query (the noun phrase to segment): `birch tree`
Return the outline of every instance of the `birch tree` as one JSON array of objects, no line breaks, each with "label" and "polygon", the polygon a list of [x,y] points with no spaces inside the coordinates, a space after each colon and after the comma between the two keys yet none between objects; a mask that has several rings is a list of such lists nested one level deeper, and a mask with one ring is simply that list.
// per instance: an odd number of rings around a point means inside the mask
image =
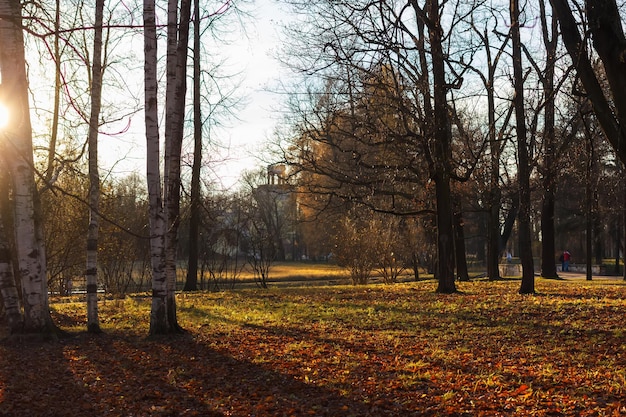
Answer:
[{"label": "birch tree", "polygon": [[153,1],[147,0],[144,3],[144,17],[145,33],[144,37],[146,106],[146,134],[148,149],[147,175],[150,204],[151,243],[153,274],[153,294],[151,316],[150,335],[163,334],[183,331],[177,323],[175,294],[176,286],[176,259],[177,251],[180,202],[180,173],[186,85],[186,72],[187,50],[191,4],[191,0],[183,0],[181,5],[180,22],[178,15],[178,1],[170,0],[168,4],[165,121],[165,161],[162,199],[160,188],[160,156],[158,131],[157,94],[157,51],[155,10]]},{"label": "birch tree", "polygon": [[164,194],[166,231],[165,240],[165,267],[167,286],[166,296],[167,316],[169,330],[175,332],[183,331],[177,323],[175,292],[176,288],[177,266],[178,231],[180,223],[181,160],[186,89],[186,68],[188,49],[189,28],[191,16],[191,0],[181,0],[180,5],[180,16],[178,17],[178,1],[170,0],[168,7],[167,68],[167,80],[165,106],[165,161]]},{"label": "birch tree", "polygon": [[[9,330],[12,334],[21,331],[23,319],[20,306],[20,302],[13,270],[12,256],[9,237],[6,232],[5,223],[9,223],[7,219],[10,215],[8,182],[6,173],[0,173],[0,293]],[[6,172],[2,164],[0,164],[3,172]]]},{"label": "birch tree", "polygon": [[2,137],[2,149],[0,153],[5,159],[5,165],[10,174],[14,208],[14,230],[24,312],[24,332],[48,333],[54,329],[49,310],[45,255],[40,222],[37,191],[34,176],[34,169],[32,131],[29,110],[29,97],[22,27],[21,6],[19,0],[1,0],[0,5],[0,38],[0,72],[2,76],[2,82],[0,90],[0,100],[10,112],[10,120],[0,133]]},{"label": "birch tree", "polygon": [[155,0],[144,0],[143,7],[144,31],[144,65],[145,119],[147,154],[147,183],[149,198],[149,212],[151,265],[152,269],[152,289],[153,293],[150,320],[150,334],[164,334],[169,331],[167,317],[167,285],[165,271],[164,247],[165,243],[165,222],[163,208],[161,180],[160,155],[158,116],[157,48],[157,40]]},{"label": "birch tree", "polygon": [[103,27],[103,16],[104,0],[96,0],[95,17],[92,72],[91,76],[91,111],[89,121],[88,144],[89,194],[89,220],[87,240],[86,270],[87,324],[88,331],[94,333],[101,332],[98,319],[97,273],[98,269],[97,259],[98,247],[99,220],[100,180],[98,168],[98,133],[102,91],[102,49]]}]

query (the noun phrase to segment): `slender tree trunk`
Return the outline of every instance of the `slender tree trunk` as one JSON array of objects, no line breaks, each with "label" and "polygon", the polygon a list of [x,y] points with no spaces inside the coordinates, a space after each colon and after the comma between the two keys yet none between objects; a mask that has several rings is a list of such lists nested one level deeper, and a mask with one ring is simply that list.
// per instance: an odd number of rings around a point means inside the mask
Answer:
[{"label": "slender tree trunk", "polygon": [[201,68],[200,63],[200,21],[199,17],[200,13],[199,0],[194,0],[194,36],[193,83],[193,92],[194,132],[194,155],[192,168],[191,189],[191,201],[189,229],[189,254],[187,276],[184,288],[185,291],[194,291],[198,289],[197,283],[198,269],[198,243],[200,223],[200,201],[201,197],[200,188],[200,176],[202,161],[202,126],[201,107],[200,84],[200,72]]},{"label": "slender tree trunk", "polygon": [[[488,229],[487,254],[487,273],[490,281],[497,280],[500,278],[499,269],[499,261],[501,253],[500,244],[501,233],[500,228],[500,209],[502,197],[502,193],[500,187],[500,163],[502,148],[496,133],[495,98],[495,89],[494,91],[496,62],[491,62],[491,52],[487,48],[486,52],[488,56],[489,64],[489,69],[488,78],[486,83],[487,91],[488,117],[489,129],[490,168],[490,178],[489,205],[487,225]],[[489,38],[486,32],[484,38],[487,41]],[[496,61],[500,60],[497,56]]]},{"label": "slender tree trunk", "polygon": [[[587,265],[586,271],[587,275],[587,281],[591,281],[593,278],[592,270],[591,270],[593,262],[593,191],[591,188],[591,174],[590,163],[588,160],[587,165],[587,177],[585,183],[585,204],[586,208],[585,213],[585,244],[586,248],[585,261]],[[587,154],[587,158],[591,161],[591,157]]]},{"label": "slender tree trunk", "polygon": [[463,220],[462,212],[459,207],[454,214],[455,249],[455,255],[457,272],[456,275],[460,281],[469,281],[469,276],[467,264],[465,245],[465,240]]},{"label": "slender tree trunk", "polygon": [[[500,229],[500,212],[501,192],[499,186],[499,159],[492,156],[492,168],[488,221],[487,268],[488,279],[492,281],[500,279],[499,268],[499,261],[501,252],[500,247],[501,234]],[[493,166],[494,162],[497,166]]]},{"label": "slender tree trunk", "polygon": [[499,63],[508,42],[508,37],[502,41],[497,49],[492,47],[490,30],[485,26],[482,30],[473,25],[474,31],[483,44],[487,68],[486,76],[479,73],[486,91],[488,124],[489,158],[489,192],[487,202],[487,257],[486,261],[488,280],[496,280],[500,278],[499,271],[499,262],[502,251],[500,242],[501,238],[501,231],[500,212],[502,196],[500,185],[500,163],[503,146],[503,135],[512,113],[512,106],[509,110],[499,132],[496,126],[496,94],[495,89],[496,71],[499,67]]},{"label": "slender tree trunk", "polygon": [[165,226],[162,195],[160,159],[160,148],[158,118],[157,46],[157,39],[155,9],[155,0],[144,0],[143,6],[144,28],[144,47],[145,61],[144,65],[145,85],[145,118],[147,153],[147,181],[149,200],[150,246],[152,274],[152,299],[149,334],[154,335],[168,333],[167,308],[167,283],[165,271],[165,253],[164,246]]},{"label": "slender tree trunk", "polygon": [[[624,244],[622,254],[622,262],[624,268],[622,272],[624,277],[624,281],[626,281],[626,182],[625,180],[623,185],[624,189],[622,192],[622,197],[624,198],[624,202],[622,205],[622,223],[624,227],[622,230],[624,234],[623,236],[624,240]],[[622,173],[626,172],[626,164],[622,164]]]},{"label": "slender tree trunk", "polygon": [[621,243],[621,216],[616,216],[614,223],[614,227],[615,229],[614,233],[615,239],[614,238],[615,244],[615,259],[614,265],[615,271],[615,275],[620,275],[619,263],[620,257],[619,255]]},{"label": "slender tree trunk", "polygon": [[525,119],[523,79],[521,49],[519,13],[519,5],[518,0],[510,0],[511,31],[512,37],[512,51],[515,92],[514,103],[515,107],[518,159],[519,207],[518,219],[519,253],[522,266],[522,281],[519,293],[530,294],[535,292],[534,285],[534,266],[533,262],[530,214],[531,205],[530,194],[530,166]]},{"label": "slender tree trunk", "polygon": [[586,214],[586,239],[585,237],[586,253],[585,255],[586,259],[586,280],[590,281],[593,279],[592,276],[593,271],[592,270],[593,259],[592,254],[593,250],[592,237],[593,230],[592,225],[592,214],[590,210]]},{"label": "slender tree trunk", "polygon": [[175,293],[176,289],[177,267],[178,232],[180,221],[181,155],[183,134],[186,82],[186,68],[188,45],[189,26],[191,10],[191,0],[182,0],[181,5],[180,23],[176,28],[177,0],[170,0],[168,10],[168,48],[166,106],[165,153],[165,190],[164,195],[166,227],[165,244],[165,255],[166,261],[165,268],[167,279],[167,307],[168,325],[171,332],[179,332],[183,329],[177,324]]},{"label": "slender tree trunk", "polygon": [[594,159],[595,160],[593,139],[586,128],[585,131],[585,141],[587,153],[585,182],[586,230],[586,280],[592,281],[592,277],[593,231],[594,216],[593,197],[593,191],[592,187]]},{"label": "slender tree trunk", "polygon": [[419,269],[420,264],[419,260],[418,255],[414,250],[412,253],[412,259],[413,273],[415,282],[417,282],[420,280]]},{"label": "slender tree trunk", "polygon": [[11,114],[10,120],[2,133],[2,156],[5,157],[6,165],[11,176],[15,216],[14,218],[17,256],[22,288],[24,315],[24,332],[49,333],[55,329],[50,316],[47,285],[45,254],[41,232],[40,217],[34,173],[32,132],[29,114],[28,85],[26,73],[20,2],[16,0],[0,0],[0,42],[0,71],[2,75],[1,98]]},{"label": "slender tree trunk", "polygon": [[557,48],[557,34],[558,30],[556,16],[552,16],[550,24],[552,30],[548,31],[548,26],[545,7],[546,0],[541,0],[540,5],[543,37],[546,50],[546,67],[543,82],[545,101],[544,133],[543,138],[545,144],[543,174],[543,198],[541,212],[542,251],[541,266],[542,276],[546,278],[558,278],[555,260],[556,249],[555,244],[555,227],[554,223],[555,203],[555,190],[556,162],[557,156],[555,152],[555,103],[554,76]]},{"label": "slender tree trunk", "polygon": [[592,191],[593,195],[592,202],[593,200],[593,217],[592,215],[593,223],[594,233],[592,234],[594,239],[594,253],[595,263],[601,266],[603,265],[604,257],[603,257],[605,250],[603,241],[604,233],[602,225],[600,222],[600,219],[597,196],[597,192],[595,189]]},{"label": "slender tree trunk", "polygon": [[99,119],[101,107],[102,83],[102,56],[103,18],[104,0],[96,0],[96,6],[92,65],[91,96],[91,111],[89,123],[88,152],[89,176],[89,220],[87,242],[86,267],[87,328],[90,333],[100,333],[98,314],[97,273],[98,266],[97,262],[99,222],[100,181],[98,167],[98,139]]},{"label": "slender tree trunk", "polygon": [[164,247],[166,280],[165,285],[166,309],[168,332],[177,324],[171,322],[170,312],[172,308],[168,303],[175,300],[175,295],[170,295],[171,291],[175,291],[176,284],[177,258],[176,236],[179,220],[176,214],[176,207],[180,200],[180,195],[176,191],[179,187],[176,176],[175,169],[172,165],[178,166],[181,158],[172,154],[177,149],[174,143],[177,130],[177,107],[175,103],[178,83],[177,64],[176,56],[178,41],[178,0],[168,0],[166,70],[165,122],[165,148],[163,204],[165,225]]},{"label": "slender tree trunk", "polygon": [[515,222],[519,212],[519,193],[515,193],[511,198],[512,199],[512,203],[506,217],[502,228],[502,232],[500,236],[499,249],[500,247],[500,254],[502,254],[506,248],[511,237]]},{"label": "slender tree trunk", "polygon": [[60,0],[56,0],[55,9],[55,26],[54,43],[55,79],[55,86],[53,103],[52,123],[48,153],[48,158],[45,178],[48,183],[52,180],[54,172],[54,160],[56,152],[56,146],[58,134],[58,129],[60,112],[61,82],[61,60],[60,37],[59,31],[60,25]]}]

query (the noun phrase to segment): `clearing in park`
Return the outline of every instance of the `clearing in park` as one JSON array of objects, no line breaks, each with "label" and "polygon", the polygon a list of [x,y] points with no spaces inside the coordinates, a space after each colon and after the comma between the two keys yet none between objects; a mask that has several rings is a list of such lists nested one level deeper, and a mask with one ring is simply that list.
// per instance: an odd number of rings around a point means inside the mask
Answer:
[{"label": "clearing in park", "polygon": [[150,299],[142,294],[119,300],[101,301],[102,336],[84,333],[85,303],[77,298],[52,299],[53,319],[72,336],[45,344],[7,339],[0,344],[0,415],[246,416],[489,416],[512,415],[562,416],[597,416],[626,414],[626,331],[624,324],[626,285],[622,280],[537,280],[538,296],[518,295],[519,280],[459,282],[460,294],[444,295],[435,294],[436,283],[431,280],[393,284],[272,286],[267,291],[251,287],[213,293],[184,293],[179,295],[179,319],[188,334],[168,339],[147,339]]}]

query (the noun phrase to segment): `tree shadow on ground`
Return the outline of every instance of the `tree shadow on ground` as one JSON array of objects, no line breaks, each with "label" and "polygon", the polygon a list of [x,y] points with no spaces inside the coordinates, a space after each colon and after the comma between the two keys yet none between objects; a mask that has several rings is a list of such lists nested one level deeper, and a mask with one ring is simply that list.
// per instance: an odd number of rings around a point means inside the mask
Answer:
[{"label": "tree shadow on ground", "polygon": [[366,404],[343,396],[338,392],[300,381],[289,375],[211,349],[188,336],[180,336],[158,340],[147,340],[139,336],[131,337],[124,334],[103,334],[98,336],[80,334],[69,339],[43,343],[7,341],[0,343],[0,415],[56,416],[99,415],[128,416],[221,416],[225,415],[288,416],[358,416],[379,415]]}]

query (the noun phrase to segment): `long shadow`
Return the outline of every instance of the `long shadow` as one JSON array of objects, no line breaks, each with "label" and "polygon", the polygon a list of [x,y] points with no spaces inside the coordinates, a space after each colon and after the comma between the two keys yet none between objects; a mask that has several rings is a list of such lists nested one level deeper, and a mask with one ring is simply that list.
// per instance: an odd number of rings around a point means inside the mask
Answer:
[{"label": "long shadow", "polygon": [[378,409],[363,402],[346,397],[333,390],[305,383],[278,369],[272,369],[214,350],[188,336],[179,336],[157,340],[148,340],[141,338],[129,338],[122,335],[105,335],[83,341],[75,347],[78,352],[84,351],[89,352],[78,370],[81,375],[91,376],[88,383],[95,392],[103,391],[108,394],[97,400],[97,408],[99,415],[142,415],[257,416],[363,416],[386,415]]},{"label": "long shadow", "polygon": [[93,401],[94,397],[89,389],[85,388],[79,377],[73,373],[69,366],[69,360],[64,353],[64,344],[60,342],[27,341],[16,339],[4,339],[0,344],[0,415],[13,416],[60,416],[97,415]]}]

